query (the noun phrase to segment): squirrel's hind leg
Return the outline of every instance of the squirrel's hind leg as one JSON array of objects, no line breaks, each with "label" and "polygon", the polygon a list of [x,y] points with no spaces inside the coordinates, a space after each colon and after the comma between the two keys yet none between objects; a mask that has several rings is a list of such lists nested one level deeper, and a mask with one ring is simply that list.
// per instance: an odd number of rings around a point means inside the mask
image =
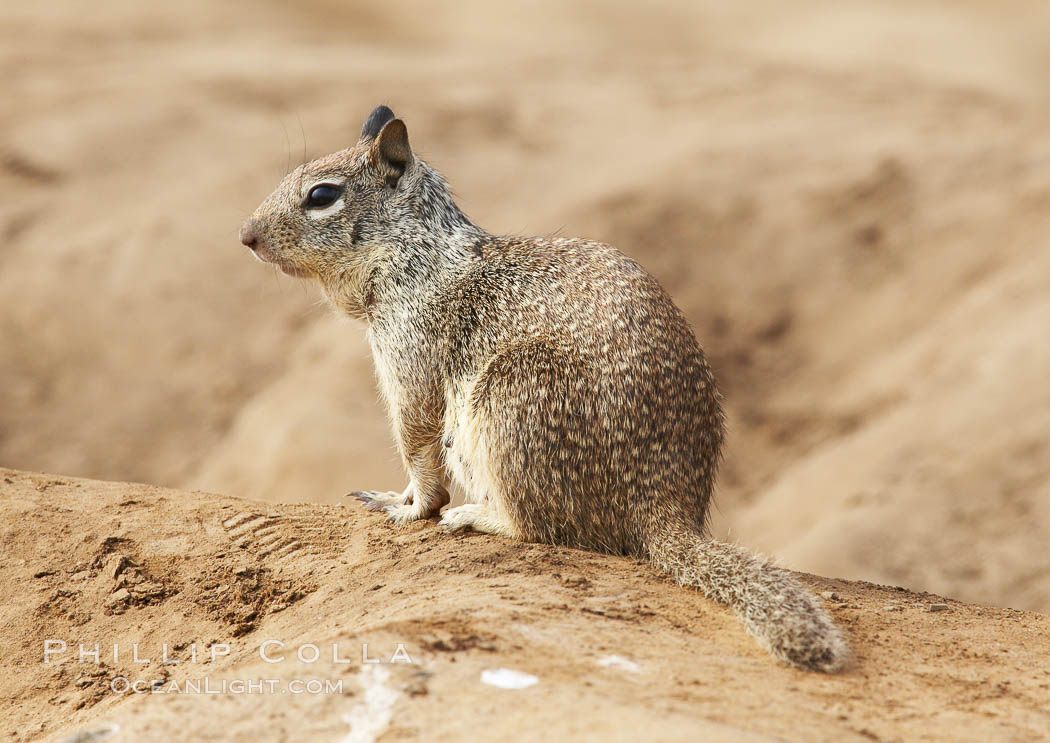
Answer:
[{"label": "squirrel's hind leg", "polygon": [[500,517],[499,513],[489,505],[480,503],[469,503],[448,509],[443,513],[438,525],[449,531],[458,531],[468,527],[480,532],[514,538],[517,532],[510,522]]}]

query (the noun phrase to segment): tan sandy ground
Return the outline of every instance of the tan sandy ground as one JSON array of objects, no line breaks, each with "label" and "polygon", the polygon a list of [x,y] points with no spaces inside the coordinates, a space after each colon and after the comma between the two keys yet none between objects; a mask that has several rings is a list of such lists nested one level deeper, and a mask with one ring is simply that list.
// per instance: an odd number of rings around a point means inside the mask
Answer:
[{"label": "tan sandy ground", "polygon": [[[847,673],[830,677],[777,666],[753,643],[730,612],[662,579],[635,561],[484,536],[450,537],[429,521],[398,529],[359,509],[317,505],[272,505],[222,496],[0,470],[0,516],[7,553],[26,557],[0,566],[5,675],[0,681],[4,741],[65,740],[74,732],[120,727],[107,741],[214,740],[246,741],[343,740],[356,719],[360,735],[369,725],[364,709],[384,710],[383,691],[389,695],[389,721],[376,720],[376,740],[659,741],[1035,740],[1050,733],[1050,617],[1023,611],[987,608],[886,586],[803,575],[814,590],[836,594],[825,603],[847,631],[856,657]],[[277,679],[275,694],[170,693],[206,676],[213,691],[234,679]],[[481,683],[481,671],[504,668],[536,676],[538,684],[510,691]],[[164,694],[115,695],[107,685],[115,678],[163,680]],[[341,694],[280,694],[295,678],[342,682]],[[364,642],[368,658],[390,661],[400,642],[411,662],[378,665],[379,686],[360,681],[377,670],[361,661]],[[43,664],[43,639],[64,640],[68,649]],[[76,655],[79,642],[100,646],[102,666]],[[297,649],[312,643],[322,652],[315,663],[298,664]],[[209,643],[228,643],[232,652],[207,663]],[[163,642],[182,663],[165,667],[159,662]],[[258,649],[266,639],[286,643],[264,647],[276,664],[264,663]],[[132,663],[132,642],[150,664]],[[607,665],[610,655],[638,666]],[[199,647],[197,663],[189,662],[190,645]],[[112,663],[113,643],[122,655]]]}]

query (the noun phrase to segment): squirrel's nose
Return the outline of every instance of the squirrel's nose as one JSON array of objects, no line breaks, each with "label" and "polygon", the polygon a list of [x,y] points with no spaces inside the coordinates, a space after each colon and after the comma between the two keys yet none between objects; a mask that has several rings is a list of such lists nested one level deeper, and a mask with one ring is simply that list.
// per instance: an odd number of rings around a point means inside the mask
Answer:
[{"label": "squirrel's nose", "polygon": [[240,241],[246,246],[254,250],[256,248],[261,230],[261,224],[259,220],[251,218],[244,222],[240,229],[239,236]]}]

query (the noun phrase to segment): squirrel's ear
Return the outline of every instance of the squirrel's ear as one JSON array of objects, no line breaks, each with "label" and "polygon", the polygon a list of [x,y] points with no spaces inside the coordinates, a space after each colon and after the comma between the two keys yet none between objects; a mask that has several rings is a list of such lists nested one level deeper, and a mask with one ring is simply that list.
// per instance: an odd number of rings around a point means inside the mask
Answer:
[{"label": "squirrel's ear", "polygon": [[385,124],[379,132],[373,146],[375,161],[385,171],[384,175],[387,182],[391,187],[396,187],[399,180],[412,160],[412,153],[409,143],[407,129],[402,120],[394,118]]},{"label": "squirrel's ear", "polygon": [[371,113],[364,123],[360,135],[360,140],[374,140],[382,129],[387,123],[395,118],[395,116],[391,109],[385,105],[378,105]]}]

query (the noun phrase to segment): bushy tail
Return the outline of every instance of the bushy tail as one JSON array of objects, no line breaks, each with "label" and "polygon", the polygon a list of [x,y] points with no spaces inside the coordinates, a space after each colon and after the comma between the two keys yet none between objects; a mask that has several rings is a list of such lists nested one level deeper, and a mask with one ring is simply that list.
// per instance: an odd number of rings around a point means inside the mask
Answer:
[{"label": "bushy tail", "polygon": [[654,566],[668,573],[680,584],[697,587],[708,597],[733,608],[743,621],[749,633],[777,659],[804,669],[831,672],[839,671],[847,662],[848,648],[842,634],[816,598],[790,573],[735,545],[706,539],[687,529],[663,528],[649,542],[650,558]]}]

